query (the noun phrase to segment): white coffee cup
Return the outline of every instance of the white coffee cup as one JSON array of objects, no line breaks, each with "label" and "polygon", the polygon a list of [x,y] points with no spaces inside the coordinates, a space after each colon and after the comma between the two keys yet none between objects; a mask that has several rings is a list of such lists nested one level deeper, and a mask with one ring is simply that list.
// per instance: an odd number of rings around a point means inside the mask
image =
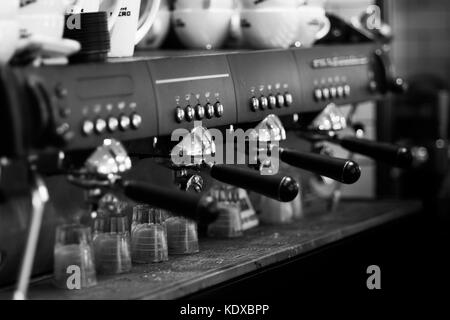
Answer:
[{"label": "white coffee cup", "polygon": [[248,10],[245,9],[241,11],[241,25],[244,42],[250,47],[256,49],[275,49],[288,48],[294,44],[297,40],[297,36],[299,31],[300,21],[298,14],[295,9],[270,9]]},{"label": "white coffee cup", "polygon": [[[160,47],[166,38],[170,30],[171,22],[171,12],[168,4],[168,0],[162,0],[161,5],[156,18],[150,30],[138,45],[138,48],[143,49],[156,49]],[[148,2],[153,0],[143,0],[141,3],[141,12],[145,11],[143,7],[143,2]]]},{"label": "white coffee cup", "polygon": [[20,14],[64,14],[69,7],[73,2],[75,0],[36,0],[32,1],[28,0],[20,0]]},{"label": "white coffee cup", "polygon": [[133,56],[135,47],[146,35],[150,30],[157,16],[161,4],[161,0],[154,0],[145,2],[145,8],[141,17],[140,15],[140,11],[141,0],[122,0],[122,6],[117,21],[111,31],[111,50],[109,54],[110,57],[128,57]]},{"label": "white coffee cup", "polygon": [[175,10],[196,9],[196,10],[207,9],[233,9],[235,5],[234,0],[175,0],[174,5]]},{"label": "white coffee cup", "polygon": [[20,7],[17,18],[20,26],[20,38],[25,41],[35,36],[42,37],[53,40],[57,40],[62,39],[64,28],[64,21],[65,23],[64,13],[75,0],[36,0],[32,1],[26,0],[20,0]]},{"label": "white coffee cup", "polygon": [[240,0],[244,9],[250,9],[254,10],[261,9],[283,9],[290,8],[292,9],[304,4],[305,0]]},{"label": "white coffee cup", "polygon": [[322,7],[301,6],[295,9],[284,8],[272,9],[263,9],[253,10],[245,9],[241,11],[241,23],[243,36],[248,45],[256,49],[270,49],[287,48],[294,45],[309,47],[317,40],[325,36],[330,31],[330,22],[326,16]]},{"label": "white coffee cup", "polygon": [[222,47],[229,34],[231,21],[234,11],[230,9],[209,9],[205,10],[187,9],[175,10],[172,14],[172,22],[176,33],[179,39],[187,48],[194,49],[216,49]]},{"label": "white coffee cup", "polygon": [[296,42],[303,47],[311,47],[315,41],[319,40],[326,36],[330,30],[331,24],[329,20],[326,16],[326,12],[322,7],[314,6],[300,6],[297,10],[299,17],[299,27]]},{"label": "white coffee cup", "polygon": [[19,1],[21,0],[9,0],[7,1],[2,1],[5,3],[2,3],[0,13],[0,20],[7,19],[14,19],[16,16],[18,12],[19,8]]},{"label": "white coffee cup", "polygon": [[64,15],[60,14],[27,14],[25,15],[19,14],[18,19],[20,26],[20,38],[25,39],[30,38],[36,35],[54,39],[62,39],[64,31],[64,26],[65,22]]},{"label": "white coffee cup", "polygon": [[11,19],[0,19],[0,65],[7,64],[13,55],[15,51],[19,41],[19,25],[18,21]]}]

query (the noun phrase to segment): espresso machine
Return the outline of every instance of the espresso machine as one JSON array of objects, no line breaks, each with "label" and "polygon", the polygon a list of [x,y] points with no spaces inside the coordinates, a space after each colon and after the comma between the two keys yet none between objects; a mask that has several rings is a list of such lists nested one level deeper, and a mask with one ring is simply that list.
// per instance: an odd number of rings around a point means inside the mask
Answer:
[{"label": "espresso machine", "polygon": [[[351,137],[342,137],[338,132],[353,124],[339,114],[339,106],[380,99],[390,92],[399,92],[404,89],[404,81],[395,77],[390,64],[386,45],[374,43],[348,45],[318,46],[313,48],[248,52],[203,53],[199,54],[155,52],[149,56],[127,59],[117,59],[102,63],[92,63],[58,66],[3,68],[0,73],[0,160],[0,286],[19,280],[16,299],[25,298],[29,277],[51,272],[52,238],[56,224],[71,219],[72,208],[63,212],[48,204],[64,197],[61,192],[73,193],[75,202],[82,206],[89,206],[87,213],[95,211],[101,194],[113,191],[129,199],[151,205],[207,225],[217,218],[215,202],[206,192],[209,179],[214,179],[285,203],[296,198],[302,186],[292,177],[277,173],[275,164],[280,161],[327,181],[349,184],[357,182],[362,173],[355,160],[335,158],[309,147],[286,147],[286,132],[295,132],[307,145],[328,140],[350,150],[399,166],[408,166],[411,157],[408,149]],[[221,133],[245,131],[243,143],[245,156],[240,164],[222,164],[215,154],[228,143],[213,143],[209,130]],[[167,183],[139,180],[149,171],[168,170]],[[135,163],[149,159],[154,162],[154,168],[139,164],[140,171],[132,173]],[[21,214],[13,214],[18,202],[21,207]],[[175,162],[176,155],[186,162]],[[331,197],[336,206],[338,199]],[[252,145],[258,152],[252,153]]]}]

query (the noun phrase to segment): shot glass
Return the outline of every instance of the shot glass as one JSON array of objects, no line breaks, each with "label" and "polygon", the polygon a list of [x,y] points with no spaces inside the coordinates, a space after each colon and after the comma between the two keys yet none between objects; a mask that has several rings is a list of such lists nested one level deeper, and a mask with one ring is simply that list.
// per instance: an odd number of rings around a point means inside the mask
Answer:
[{"label": "shot glass", "polygon": [[138,205],[133,208],[133,217],[131,241],[132,259],[133,263],[142,263],[140,264],[161,262],[169,260],[168,259],[167,230],[165,222],[165,215],[163,211],[144,205]]},{"label": "shot glass", "polygon": [[217,220],[208,226],[208,236],[219,238],[233,238],[242,236],[243,234],[241,211],[239,195],[239,189],[225,186],[220,186],[211,190],[211,193],[217,202],[217,207],[219,211],[219,215]]},{"label": "shot glass", "polygon": [[166,221],[167,228],[168,250],[169,255],[184,255],[197,253],[199,252],[198,235],[198,231],[196,222],[182,217],[169,217]]},{"label": "shot glass", "polygon": [[111,216],[109,219],[109,232],[100,233],[96,235],[95,242],[95,247],[97,266],[97,272],[100,274],[104,274],[108,275],[125,273],[131,271],[132,266],[131,257],[130,234],[128,230],[128,218],[125,216]]},{"label": "shot glass", "polygon": [[91,287],[97,285],[96,271],[94,259],[94,254],[92,242],[92,236],[90,227],[86,227],[78,224],[71,224],[58,226],[56,230],[56,234],[54,252],[54,284],[58,287],[64,289],[79,289]]}]

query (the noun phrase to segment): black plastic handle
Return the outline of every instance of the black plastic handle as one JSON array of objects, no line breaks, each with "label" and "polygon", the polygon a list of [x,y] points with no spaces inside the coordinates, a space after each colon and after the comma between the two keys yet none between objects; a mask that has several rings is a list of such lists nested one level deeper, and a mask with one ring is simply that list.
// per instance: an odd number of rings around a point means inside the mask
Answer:
[{"label": "black plastic handle", "polygon": [[386,143],[381,143],[368,140],[348,137],[339,139],[340,145],[346,149],[353,152],[370,157],[378,161],[384,162],[391,165],[399,167],[404,168],[411,166],[413,159],[411,151],[407,148],[394,145]]},{"label": "black plastic handle", "polygon": [[247,169],[243,169],[235,166],[225,165],[215,165],[211,168],[210,175],[217,180],[232,185],[255,192],[282,202],[289,202],[293,200],[297,197],[299,190],[299,184],[292,178],[287,176],[273,175],[262,175],[257,171]]},{"label": "black plastic handle", "polygon": [[216,220],[218,216],[218,211],[214,209],[214,203],[212,198],[206,197],[202,197],[196,194],[181,191],[158,187],[147,183],[134,181],[124,181],[122,184],[123,191],[126,196],[135,201],[151,205],[162,209],[167,210],[176,215],[181,216],[204,223],[210,223]]},{"label": "black plastic handle", "polygon": [[330,157],[312,153],[305,153],[284,149],[280,149],[280,159],[284,162],[295,167],[316,173],[316,174],[330,178],[345,184],[352,184],[358,181],[361,175],[361,171],[359,165],[355,162],[351,160]]}]

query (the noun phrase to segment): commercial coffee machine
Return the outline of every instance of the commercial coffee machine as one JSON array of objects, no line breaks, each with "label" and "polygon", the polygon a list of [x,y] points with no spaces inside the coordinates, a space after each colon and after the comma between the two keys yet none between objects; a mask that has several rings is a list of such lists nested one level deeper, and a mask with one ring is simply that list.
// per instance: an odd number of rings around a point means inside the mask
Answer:
[{"label": "commercial coffee machine", "polygon": [[[207,142],[202,140],[188,144],[183,150],[190,160],[200,155],[200,160],[184,166],[173,163],[173,153],[181,138],[191,137],[196,128],[215,129],[221,132],[254,129],[244,139],[245,144],[256,143],[257,148],[270,158],[342,183],[355,183],[362,173],[357,163],[350,159],[338,159],[301,147],[285,147],[286,131],[294,131],[306,141],[329,140],[353,151],[396,165],[407,166],[410,160],[409,151],[403,148],[350,137],[341,137],[338,133],[346,124],[346,119],[339,116],[336,106],[380,99],[391,91],[398,91],[404,87],[402,80],[393,76],[385,45],[369,44],[318,46],[313,48],[249,52],[232,52],[197,54],[178,52],[173,53],[159,52],[131,59],[119,59],[101,63],[2,69],[0,81],[0,179],[1,201],[0,224],[0,286],[17,280],[17,271],[21,265],[18,299],[25,292],[29,276],[51,272],[52,241],[55,225],[78,214],[76,207],[86,205],[85,192],[113,190],[133,200],[146,203],[207,224],[216,218],[213,200],[201,192],[206,188],[201,182],[193,194],[180,189],[180,178],[212,178],[280,201],[289,202],[296,197],[301,187],[295,179],[267,169],[266,158],[247,159],[239,166],[204,160]],[[148,178],[148,172],[171,170],[175,177],[165,176],[166,183]],[[152,165],[139,163],[134,174],[132,160],[155,159]],[[87,202],[95,209],[95,202]]]}]

